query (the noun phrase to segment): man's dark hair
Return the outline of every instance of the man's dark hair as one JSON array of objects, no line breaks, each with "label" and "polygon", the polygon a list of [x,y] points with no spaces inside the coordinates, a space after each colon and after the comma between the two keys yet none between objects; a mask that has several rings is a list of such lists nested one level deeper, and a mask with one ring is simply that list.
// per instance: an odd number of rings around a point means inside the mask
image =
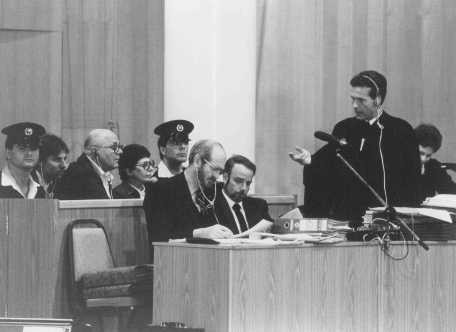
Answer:
[{"label": "man's dark hair", "polygon": [[254,163],[247,158],[241,155],[233,155],[226,161],[224,171],[229,177],[231,174],[232,168],[233,168],[235,164],[240,164],[244,166],[253,172],[254,176],[256,172],[256,167]]},{"label": "man's dark hair", "polygon": [[424,147],[431,147],[433,150],[435,152],[440,149],[442,142],[442,136],[439,130],[434,125],[428,124],[421,124],[415,128],[415,133],[417,138],[418,144]]},{"label": "man's dark hair", "polygon": [[363,71],[356,75],[351,79],[350,84],[353,87],[369,87],[370,89],[369,96],[374,100],[377,96],[381,98],[380,104],[383,104],[386,96],[387,90],[387,81],[384,75],[381,74],[376,71],[371,70],[367,71]]},{"label": "man's dark hair", "polygon": [[145,146],[137,144],[130,144],[125,146],[122,153],[119,158],[118,167],[119,175],[121,180],[124,181],[128,179],[128,176],[126,171],[127,169],[131,171],[135,168],[139,160],[143,158],[149,158],[151,154]]},{"label": "man's dark hair", "polygon": [[57,156],[63,152],[67,154],[69,153],[69,149],[66,143],[59,137],[55,135],[51,134],[45,134],[40,138],[39,153],[39,161],[41,162],[46,161],[47,158],[51,156]]}]

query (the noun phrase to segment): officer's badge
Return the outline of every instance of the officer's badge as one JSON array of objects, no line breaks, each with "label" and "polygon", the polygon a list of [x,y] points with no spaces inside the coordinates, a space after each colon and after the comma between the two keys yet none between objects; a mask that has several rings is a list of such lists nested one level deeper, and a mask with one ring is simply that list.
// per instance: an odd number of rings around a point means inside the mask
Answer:
[{"label": "officer's badge", "polygon": [[25,128],[24,131],[25,136],[31,136],[33,133],[33,129],[28,127],[29,128]]},{"label": "officer's badge", "polygon": [[179,124],[176,126],[176,130],[179,132],[183,132],[184,128],[185,127],[181,124]]}]

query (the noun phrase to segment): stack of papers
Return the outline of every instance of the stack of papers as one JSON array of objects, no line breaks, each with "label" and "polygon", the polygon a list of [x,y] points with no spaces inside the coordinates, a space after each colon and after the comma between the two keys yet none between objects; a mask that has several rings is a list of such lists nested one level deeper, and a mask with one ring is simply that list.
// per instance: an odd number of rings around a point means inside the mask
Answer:
[{"label": "stack of papers", "polygon": [[433,207],[438,207],[454,209],[456,210],[456,195],[446,194],[440,194],[433,197],[428,198],[424,201],[422,205],[424,206]]},{"label": "stack of papers", "polygon": [[264,245],[286,245],[308,243],[336,243],[344,241],[346,239],[339,234],[333,234],[329,235],[322,233],[300,233],[278,234],[260,232],[255,233],[251,233],[249,238],[243,238],[237,237],[229,239],[216,239],[220,244],[229,245],[249,244]]},{"label": "stack of papers", "polygon": [[[456,215],[454,213],[449,211],[445,209],[427,208],[402,207],[401,207],[395,207],[396,213],[406,216],[417,217],[423,221],[430,221],[434,220],[448,223],[453,223],[452,219],[452,215]],[[378,212],[385,210],[383,207],[372,208],[371,210]],[[419,218],[423,216],[425,218]]]}]

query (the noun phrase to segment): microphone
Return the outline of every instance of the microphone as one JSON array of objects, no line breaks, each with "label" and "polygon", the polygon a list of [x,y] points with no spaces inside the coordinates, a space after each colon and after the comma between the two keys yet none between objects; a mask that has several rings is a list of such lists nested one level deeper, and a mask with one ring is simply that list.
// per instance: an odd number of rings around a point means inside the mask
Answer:
[{"label": "microphone", "polygon": [[334,136],[330,134],[321,131],[317,131],[313,134],[316,138],[329,143],[332,144],[333,144],[339,147],[343,147],[348,144],[347,143],[343,141],[340,140]]},{"label": "microphone", "polygon": [[456,171],[456,163],[441,163],[440,167],[443,169],[447,169],[449,170]]}]

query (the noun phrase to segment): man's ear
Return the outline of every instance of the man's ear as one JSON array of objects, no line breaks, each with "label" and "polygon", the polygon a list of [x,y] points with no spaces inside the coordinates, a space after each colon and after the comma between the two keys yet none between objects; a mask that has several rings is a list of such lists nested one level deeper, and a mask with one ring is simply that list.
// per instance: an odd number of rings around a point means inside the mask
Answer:
[{"label": "man's ear", "polygon": [[194,158],[194,164],[199,167],[203,166],[202,165],[202,160],[200,155],[198,154],[196,154]]},{"label": "man's ear", "polygon": [[381,104],[381,100],[380,96],[378,96],[375,98],[375,102],[376,106],[380,106]]},{"label": "man's ear", "polygon": [[224,172],[223,173],[223,180],[225,184],[228,183],[229,177],[228,173]]},{"label": "man's ear", "polygon": [[6,160],[10,160],[11,158],[11,150],[10,149],[6,149]]},{"label": "man's ear", "polygon": [[165,155],[166,149],[167,148],[163,146],[159,146],[159,150],[162,155]]}]

